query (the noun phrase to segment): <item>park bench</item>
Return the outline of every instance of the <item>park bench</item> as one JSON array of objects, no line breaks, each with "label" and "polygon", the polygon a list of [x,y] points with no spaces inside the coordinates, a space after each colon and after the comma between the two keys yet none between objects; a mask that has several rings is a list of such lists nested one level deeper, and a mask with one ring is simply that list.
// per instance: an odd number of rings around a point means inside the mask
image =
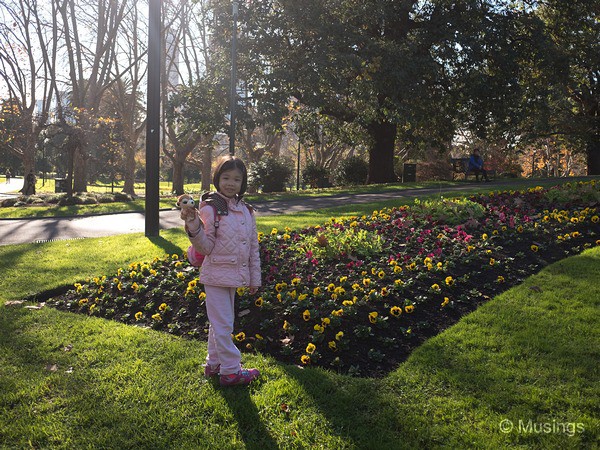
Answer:
[{"label": "park bench", "polygon": [[[463,175],[466,181],[471,174],[475,178],[475,172],[469,170],[469,157],[462,157],[460,158],[451,158],[452,170],[452,180],[456,180],[458,176]],[[494,169],[489,169],[485,168],[489,179],[494,179],[496,172]]]}]

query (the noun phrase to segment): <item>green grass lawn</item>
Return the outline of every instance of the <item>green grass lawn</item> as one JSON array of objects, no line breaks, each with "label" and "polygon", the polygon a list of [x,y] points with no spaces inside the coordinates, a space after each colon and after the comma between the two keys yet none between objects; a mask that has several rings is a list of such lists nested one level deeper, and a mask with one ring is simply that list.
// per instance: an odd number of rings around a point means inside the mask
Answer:
[{"label": "green grass lawn", "polygon": [[[207,352],[205,342],[184,340],[170,335],[95,318],[61,312],[49,308],[31,309],[5,303],[84,278],[110,273],[134,261],[146,261],[166,253],[176,253],[187,247],[187,238],[181,230],[166,230],[157,238],[146,238],[142,234],[0,247],[0,448],[131,448],[150,449],[251,448],[404,449],[421,448],[596,448],[600,437],[599,398],[600,320],[600,251],[598,247],[547,267],[522,285],[505,292],[419,348],[407,361],[383,379],[354,378],[316,369],[285,365],[262,355],[243,355],[246,365],[259,367],[263,376],[248,388],[223,388],[203,380],[201,365]],[[258,218],[261,229],[295,227],[303,221],[321,223],[332,214],[358,215],[381,207],[373,204],[311,213],[293,221],[287,216]]]}]

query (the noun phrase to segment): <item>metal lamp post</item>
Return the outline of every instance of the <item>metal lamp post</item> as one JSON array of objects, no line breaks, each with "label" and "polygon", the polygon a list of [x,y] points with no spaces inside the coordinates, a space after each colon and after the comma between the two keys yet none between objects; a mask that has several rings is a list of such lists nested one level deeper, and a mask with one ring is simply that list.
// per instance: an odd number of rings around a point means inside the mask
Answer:
[{"label": "metal lamp post", "polygon": [[235,115],[237,95],[236,88],[237,57],[236,53],[237,35],[238,5],[238,1],[234,0],[232,4],[232,11],[233,23],[232,36],[231,59],[231,81],[230,104],[230,119],[229,142],[229,153],[234,156],[235,153],[235,139],[236,119]]},{"label": "metal lamp post", "polygon": [[146,135],[146,186],[145,209],[145,235],[149,237],[159,237],[159,173],[160,139],[160,71],[161,37],[161,7],[160,0],[149,0],[148,59],[147,104]]}]

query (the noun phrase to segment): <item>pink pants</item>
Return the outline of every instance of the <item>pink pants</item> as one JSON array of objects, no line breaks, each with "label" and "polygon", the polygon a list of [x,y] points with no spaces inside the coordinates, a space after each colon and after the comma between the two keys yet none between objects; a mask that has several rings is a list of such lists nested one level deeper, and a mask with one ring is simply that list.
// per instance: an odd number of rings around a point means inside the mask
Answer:
[{"label": "pink pants", "polygon": [[222,287],[205,285],[207,315],[210,323],[208,337],[208,354],[206,360],[208,364],[214,367],[221,364],[220,374],[223,375],[238,373],[241,368],[241,353],[234,343],[232,337],[234,321],[234,304],[236,288]]}]

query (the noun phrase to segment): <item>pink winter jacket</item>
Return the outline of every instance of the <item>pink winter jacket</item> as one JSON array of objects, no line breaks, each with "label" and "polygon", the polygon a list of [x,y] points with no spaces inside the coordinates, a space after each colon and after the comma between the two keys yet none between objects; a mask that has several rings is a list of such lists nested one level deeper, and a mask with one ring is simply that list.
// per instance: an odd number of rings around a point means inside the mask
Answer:
[{"label": "pink winter jacket", "polygon": [[259,250],[255,217],[248,207],[242,201],[238,202],[234,199],[227,199],[229,215],[219,215],[219,228],[214,227],[214,208],[202,201],[199,208],[199,214],[191,221],[186,223],[186,228],[192,244],[197,251],[206,256],[200,270],[200,282],[209,285],[225,287],[261,287],[261,274]]}]

